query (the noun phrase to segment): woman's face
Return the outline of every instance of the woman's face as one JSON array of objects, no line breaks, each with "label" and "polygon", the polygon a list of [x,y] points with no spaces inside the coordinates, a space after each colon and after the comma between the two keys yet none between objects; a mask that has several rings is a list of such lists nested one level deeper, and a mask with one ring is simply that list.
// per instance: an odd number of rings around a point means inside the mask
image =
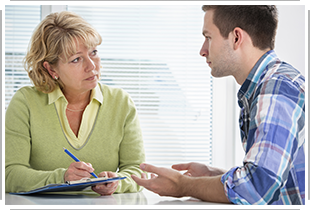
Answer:
[{"label": "woman's face", "polygon": [[88,91],[96,87],[99,80],[100,72],[100,58],[97,51],[97,47],[91,48],[90,49],[85,46],[83,42],[79,41],[77,43],[77,53],[69,57],[67,61],[60,59],[57,65],[54,69],[56,73],[58,78],[64,85],[63,91],[65,95],[67,93],[72,94],[80,94]]}]

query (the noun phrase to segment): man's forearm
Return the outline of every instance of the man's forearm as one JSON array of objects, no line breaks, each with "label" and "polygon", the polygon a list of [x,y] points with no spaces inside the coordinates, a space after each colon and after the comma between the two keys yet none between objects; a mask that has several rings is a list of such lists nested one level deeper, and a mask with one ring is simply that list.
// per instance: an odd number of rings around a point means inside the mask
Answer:
[{"label": "man's forearm", "polygon": [[206,201],[211,202],[226,203],[230,203],[230,202],[227,198],[224,191],[224,187],[221,181],[221,175],[217,175],[219,176],[207,177],[184,177],[184,178],[180,184],[184,186],[184,187],[183,191],[185,195],[183,196],[189,196],[197,198]]}]

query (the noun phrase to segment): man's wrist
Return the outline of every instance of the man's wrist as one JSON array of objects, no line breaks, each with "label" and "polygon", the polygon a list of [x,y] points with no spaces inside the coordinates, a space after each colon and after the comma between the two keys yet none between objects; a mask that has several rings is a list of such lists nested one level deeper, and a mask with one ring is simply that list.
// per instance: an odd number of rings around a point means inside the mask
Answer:
[{"label": "man's wrist", "polygon": [[225,174],[227,171],[223,169],[212,167],[210,167],[211,171],[210,169],[211,173],[211,176],[216,176]]},{"label": "man's wrist", "polygon": [[181,175],[179,179],[179,183],[178,183],[180,195],[181,197],[188,196],[192,196],[191,194],[193,182],[193,178],[186,175]]},{"label": "man's wrist", "polygon": [[221,175],[210,177],[191,177],[183,175],[181,177],[180,175],[179,187],[180,185],[179,191],[179,195],[181,196],[185,196],[194,197],[205,201],[214,202],[229,203],[229,201],[226,196],[224,191],[224,187],[221,181]]}]

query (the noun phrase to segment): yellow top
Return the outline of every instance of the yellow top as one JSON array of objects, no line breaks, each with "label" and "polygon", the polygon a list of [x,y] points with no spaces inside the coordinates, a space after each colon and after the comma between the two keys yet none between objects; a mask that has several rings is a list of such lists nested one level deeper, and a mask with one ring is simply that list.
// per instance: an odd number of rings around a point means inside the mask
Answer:
[{"label": "yellow top", "polygon": [[72,146],[78,149],[84,144],[88,137],[91,132],[100,104],[103,102],[103,96],[100,89],[99,84],[92,90],[90,98],[90,102],[85,109],[83,114],[78,136],[75,135],[70,126],[66,114],[66,110],[68,102],[63,93],[59,87],[54,91],[48,94],[49,104],[55,103],[55,104],[64,133],[67,139]]}]

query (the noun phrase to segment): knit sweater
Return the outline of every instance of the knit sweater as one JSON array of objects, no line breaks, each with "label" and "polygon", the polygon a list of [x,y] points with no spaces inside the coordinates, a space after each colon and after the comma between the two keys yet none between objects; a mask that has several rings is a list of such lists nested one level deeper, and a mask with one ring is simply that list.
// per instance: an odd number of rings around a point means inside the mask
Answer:
[{"label": "knit sweater", "polygon": [[6,192],[18,192],[27,191],[53,183],[64,183],[64,174],[69,166],[74,161],[63,151],[63,147],[67,148],[82,161],[91,163],[97,174],[103,171],[110,171],[117,172],[119,176],[126,176],[126,179],[119,181],[119,185],[116,191],[120,193],[127,192],[136,192],[142,189],[131,179],[130,175],[133,174],[140,176],[142,171],[139,168],[139,164],[145,161],[145,157],[141,130],[136,110],[133,102],[127,93],[121,89],[109,87],[105,85],[100,85],[103,95],[103,103],[100,107],[94,124],[91,133],[83,146],[78,149],[72,147],[67,140],[63,132],[59,119],[57,111],[54,104],[48,104],[48,95],[39,91],[34,87],[24,87],[17,91],[13,97],[6,112],[5,125],[5,186]]}]

